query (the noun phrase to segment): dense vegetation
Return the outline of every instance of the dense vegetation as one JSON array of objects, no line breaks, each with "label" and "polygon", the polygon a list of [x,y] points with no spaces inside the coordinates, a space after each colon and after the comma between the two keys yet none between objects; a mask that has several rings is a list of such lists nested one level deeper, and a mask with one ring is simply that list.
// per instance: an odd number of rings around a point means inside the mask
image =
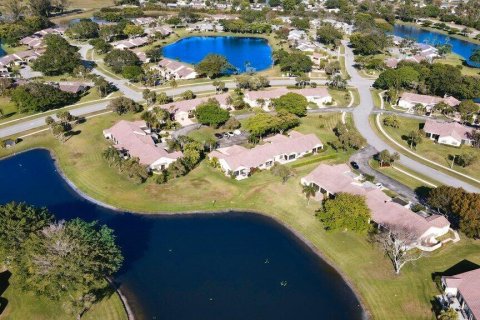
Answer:
[{"label": "dense vegetation", "polygon": [[69,42],[59,35],[52,34],[44,37],[44,41],[46,45],[46,50],[39,58],[34,61],[32,68],[45,74],[46,75],[59,75],[67,73],[72,73],[74,69],[81,65],[81,61],[80,54],[77,52],[78,48],[69,44]]},{"label": "dense vegetation", "polygon": [[74,103],[77,98],[74,94],[68,92],[64,92],[50,85],[35,82],[31,82],[14,89],[11,94],[11,99],[15,104],[20,112],[41,112],[62,107]]}]

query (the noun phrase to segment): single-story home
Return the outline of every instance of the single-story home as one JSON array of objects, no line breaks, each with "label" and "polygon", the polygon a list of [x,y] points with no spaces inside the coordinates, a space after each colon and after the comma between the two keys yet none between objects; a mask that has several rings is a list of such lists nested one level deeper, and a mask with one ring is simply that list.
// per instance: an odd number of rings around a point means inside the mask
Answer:
[{"label": "single-story home", "polygon": [[262,169],[269,169],[277,162],[282,164],[294,161],[308,154],[312,154],[316,153],[323,148],[323,144],[314,133],[305,135],[295,131],[291,131],[288,135],[279,134],[263,140],[264,143],[253,148],[249,149],[239,145],[216,149],[208,155],[210,159],[217,158],[222,170],[227,176],[234,176],[238,181],[249,177],[250,173],[253,168]]},{"label": "single-story home", "polygon": [[132,23],[133,23],[138,26],[144,26],[154,24],[158,21],[155,18],[151,17],[137,17],[139,18],[135,18],[131,19]]},{"label": "single-story home", "polygon": [[438,142],[438,143],[443,144],[454,146],[459,146],[463,144],[471,145],[472,141],[471,136],[473,129],[469,127],[463,125],[456,122],[445,122],[429,119],[427,119],[423,129],[427,137]]},{"label": "single-story home", "polygon": [[153,37],[157,35],[158,34],[160,34],[165,37],[173,33],[173,31],[170,27],[166,26],[154,26],[156,27],[147,28],[145,29],[145,33],[151,37]]},{"label": "single-story home", "polygon": [[139,159],[139,163],[146,166],[153,171],[158,171],[166,169],[170,164],[174,162],[179,158],[183,156],[182,152],[169,152],[161,147],[157,146],[145,121],[131,121],[121,120],[110,128],[103,131],[104,137],[112,141],[115,148],[123,155],[129,157],[135,157]]},{"label": "single-story home", "polygon": [[269,90],[255,91],[247,91],[244,96],[244,101],[253,107],[262,107],[267,111],[272,99],[276,99],[288,93],[296,93],[305,96],[308,101],[316,104],[320,107],[325,104],[333,101],[331,96],[326,88],[322,87],[297,89],[293,90],[281,87]]},{"label": "single-story home", "polygon": [[170,79],[195,79],[198,75],[195,70],[186,64],[170,59],[164,58],[157,65],[152,67],[152,68],[160,71],[163,77]]},{"label": "single-story home", "polygon": [[182,126],[186,126],[195,123],[191,120],[194,118],[194,112],[197,106],[202,103],[206,102],[210,99],[214,99],[218,101],[220,105],[220,107],[226,110],[230,110],[230,106],[228,103],[228,99],[229,95],[225,93],[213,96],[197,98],[188,100],[177,101],[165,104],[159,107],[168,111],[174,115],[174,119]]},{"label": "single-story home", "polygon": [[68,82],[59,82],[58,84],[58,88],[62,91],[71,93],[75,94],[79,94],[84,92],[94,85],[93,83],[81,82],[70,81]]},{"label": "single-story home", "polygon": [[361,177],[353,173],[346,164],[334,165],[320,164],[317,168],[301,180],[301,185],[311,185],[315,187],[318,192],[315,199],[320,200],[334,197],[339,192],[355,194],[364,196],[367,204],[371,211],[372,219],[376,224],[389,229],[394,229],[408,232],[416,239],[409,247],[417,247],[421,249],[436,248],[440,243],[435,239],[449,232],[450,224],[444,216],[440,215],[432,215],[425,217],[413,212],[408,208],[394,201],[382,191],[370,182],[362,182]]},{"label": "single-story home", "polygon": [[134,38],[113,42],[112,45],[115,49],[123,49],[121,50],[135,48],[143,46],[149,43],[150,41],[148,37],[136,37],[138,38]]},{"label": "single-story home", "polygon": [[[441,279],[442,283],[442,287],[449,303],[449,307],[456,309],[465,320],[480,320],[480,269],[476,269],[471,271],[466,272],[452,276],[443,276]],[[459,319],[463,319],[460,316]]]},{"label": "single-story home", "polygon": [[26,50],[28,51],[23,51],[8,55],[6,55],[0,58],[0,67],[7,67],[15,65],[19,65],[27,63],[32,61],[38,58],[41,54],[36,51],[32,50]]},{"label": "single-story home", "polygon": [[460,101],[453,97],[449,96],[443,98],[435,96],[425,95],[407,92],[404,92],[399,99],[397,105],[400,107],[411,110],[415,105],[420,104],[424,106],[429,113],[433,107],[438,103],[443,102],[452,107],[459,105]]},{"label": "single-story home", "polygon": [[288,38],[288,41],[296,41],[304,39],[308,39],[306,32],[302,30],[297,30],[295,29],[290,31],[287,38]]}]

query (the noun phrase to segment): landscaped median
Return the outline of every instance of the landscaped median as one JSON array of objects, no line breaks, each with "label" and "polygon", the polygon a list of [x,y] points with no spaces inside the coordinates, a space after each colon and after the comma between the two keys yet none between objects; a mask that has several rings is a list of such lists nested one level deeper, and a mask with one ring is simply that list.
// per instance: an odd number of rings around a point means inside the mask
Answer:
[{"label": "landscaped median", "polygon": [[[374,127],[378,129],[379,136],[399,152],[408,156],[413,156],[415,160],[442,172],[449,175],[453,176],[474,186],[480,189],[480,149],[467,146],[455,147],[439,144],[431,140],[424,136],[421,142],[416,145],[415,148],[410,148],[407,138],[410,132],[420,130],[420,125],[425,121],[399,116],[396,117],[400,123],[398,128],[389,127],[383,125],[383,119],[385,115],[376,114],[373,119]],[[452,166],[452,157],[469,152],[475,154],[478,159],[468,166],[464,167],[455,164]]]},{"label": "landscaped median", "polygon": [[[33,136],[9,150],[0,149],[0,157],[34,147],[44,147],[52,150],[62,171],[81,191],[98,200],[125,210],[150,213],[160,212],[171,213],[194,211],[211,211],[235,209],[256,211],[278,220],[310,244],[339,270],[353,286],[374,319],[432,319],[430,301],[438,292],[431,277],[433,273],[443,271],[464,259],[480,263],[480,242],[466,239],[437,251],[413,264],[407,265],[399,276],[395,275],[389,260],[363,236],[349,232],[326,232],[314,213],[320,204],[312,202],[308,205],[299,181],[317,166],[319,161],[326,163],[343,163],[349,160],[349,152],[336,152],[330,148],[320,155],[299,160],[302,165],[295,168],[296,175],[285,183],[267,171],[254,173],[249,179],[237,181],[227,177],[217,169],[212,168],[204,161],[186,176],[159,185],[150,180],[138,186],[119,174],[102,159],[101,152],[108,144],[102,136],[102,130],[110,127],[121,118],[114,114],[90,119],[77,127],[81,132],[63,144],[55,140],[49,132]],[[332,129],[341,118],[339,113],[323,115],[310,115],[302,119],[302,124],[296,129],[303,133],[314,133],[326,144],[336,138]],[[122,119],[134,119],[130,115]]]}]

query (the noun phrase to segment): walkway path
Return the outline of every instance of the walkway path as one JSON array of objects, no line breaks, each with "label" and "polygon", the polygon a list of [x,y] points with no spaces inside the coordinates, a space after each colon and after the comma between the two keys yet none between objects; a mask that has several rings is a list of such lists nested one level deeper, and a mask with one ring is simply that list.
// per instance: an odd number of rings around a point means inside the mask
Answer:
[{"label": "walkway path", "polygon": [[[353,119],[358,130],[366,139],[368,143],[378,151],[386,149],[394,153],[396,150],[383,141],[375,132],[371,126],[369,119],[374,107],[374,103],[370,89],[373,81],[361,77],[358,72],[354,67],[355,64],[353,50],[344,42],[346,51],[345,57],[346,59],[346,68],[351,77],[350,84],[358,89],[360,96],[360,105],[353,110]],[[399,163],[413,171],[420,172],[424,175],[445,185],[457,187],[461,187],[470,192],[480,192],[480,189],[465,182],[422,164],[402,154]]]}]

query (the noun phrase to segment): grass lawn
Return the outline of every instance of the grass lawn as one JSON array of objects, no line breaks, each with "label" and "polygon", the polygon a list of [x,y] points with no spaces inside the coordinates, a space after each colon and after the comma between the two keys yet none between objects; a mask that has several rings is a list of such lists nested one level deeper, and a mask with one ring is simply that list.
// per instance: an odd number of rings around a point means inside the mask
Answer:
[{"label": "grass lawn", "polygon": [[78,8],[85,9],[94,9],[106,7],[115,5],[113,0],[93,0],[95,1],[89,0],[70,0],[69,3],[69,8],[72,9]]},{"label": "grass lawn", "polygon": [[28,50],[28,46],[23,45],[15,46],[6,45],[2,44],[2,47],[4,51],[8,54],[11,54],[19,52]]},{"label": "grass lawn", "polygon": [[[450,156],[462,154],[469,152],[474,152],[479,159],[469,166],[464,168],[456,165],[452,168],[457,171],[480,180],[480,150],[469,146],[462,146],[458,148],[456,147],[439,144],[425,137],[423,140],[416,148],[415,152],[420,155],[439,164],[450,167],[451,163]],[[385,131],[394,139],[401,144],[408,147],[408,143],[403,139],[407,134],[413,130],[418,130],[423,122],[415,119],[406,118],[402,117],[398,117],[400,121],[400,128],[384,127]],[[474,183],[472,180],[468,182]]]},{"label": "grass lawn", "polygon": [[0,96],[0,109],[2,112],[3,116],[0,116],[0,122],[8,120],[18,114],[18,110],[16,106],[13,102],[11,102],[10,98],[5,96]]},{"label": "grass lawn", "polygon": [[350,104],[351,100],[351,98],[348,90],[340,90],[328,88],[328,91],[336,104],[336,105],[333,106],[340,107],[346,107]]},{"label": "grass lawn", "polygon": [[[49,133],[42,134],[29,138],[10,150],[0,150],[0,156],[37,146],[49,147],[55,154],[63,171],[82,191],[99,200],[129,210],[149,212],[182,212],[196,210],[246,209],[258,211],[276,219],[296,232],[339,269],[353,285],[375,319],[433,319],[430,301],[437,291],[432,279],[432,273],[441,272],[464,259],[480,264],[480,241],[464,240],[446,247],[404,268],[400,276],[396,276],[388,259],[363,236],[347,232],[326,232],[313,214],[318,205],[314,203],[308,205],[299,185],[299,179],[315,168],[318,163],[307,163],[313,156],[301,160],[303,165],[295,167],[296,175],[284,184],[268,172],[258,172],[248,179],[241,181],[236,181],[226,177],[220,172],[210,167],[204,162],[186,176],[172,181],[164,185],[157,185],[150,181],[142,185],[134,185],[106,165],[100,154],[107,143],[102,136],[102,131],[120,119],[118,115],[109,115],[90,119],[76,128],[82,132],[62,145],[53,139]],[[324,143],[336,138],[331,130],[340,119],[340,114],[306,116],[302,120],[302,124],[297,130],[304,133],[315,132]],[[317,157],[324,162],[344,162],[350,153],[337,153],[329,149]]]},{"label": "grass lawn", "polygon": [[446,57],[442,59],[435,60],[435,62],[457,66],[461,66],[461,73],[464,75],[471,76],[475,76],[479,77],[480,75],[480,68],[473,68],[466,65],[464,65],[464,59],[459,55],[453,53],[449,53],[451,54],[446,55]]},{"label": "grass lawn", "polygon": [[[0,319],[19,320],[29,319],[42,320],[60,320],[75,319],[75,317],[66,313],[62,307],[56,302],[29,292],[24,292],[15,287],[14,285],[10,284],[7,289],[2,295],[8,302],[7,307],[0,316]],[[119,297],[115,292],[109,296],[104,298],[95,304],[82,318],[88,320],[100,319],[105,320],[127,320],[127,314]]]}]

